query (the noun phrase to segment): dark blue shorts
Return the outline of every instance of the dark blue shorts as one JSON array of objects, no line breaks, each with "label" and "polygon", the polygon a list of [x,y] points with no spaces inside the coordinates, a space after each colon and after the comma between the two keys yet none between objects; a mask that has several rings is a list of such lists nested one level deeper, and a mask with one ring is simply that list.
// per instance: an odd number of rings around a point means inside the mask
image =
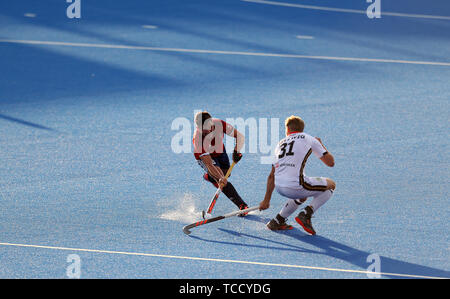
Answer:
[{"label": "dark blue shorts", "polygon": [[[210,156],[213,161],[213,165],[217,166],[226,171],[230,168],[230,163],[229,158],[226,152],[224,151],[223,153],[218,156],[214,157]],[[198,160],[199,165],[206,171],[204,172],[208,172],[206,165],[204,164],[202,160]]]}]

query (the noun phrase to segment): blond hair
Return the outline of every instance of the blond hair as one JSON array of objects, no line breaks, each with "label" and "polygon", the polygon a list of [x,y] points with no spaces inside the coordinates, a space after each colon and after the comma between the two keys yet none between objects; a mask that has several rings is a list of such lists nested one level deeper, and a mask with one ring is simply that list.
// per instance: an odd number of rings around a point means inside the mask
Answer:
[{"label": "blond hair", "polygon": [[299,117],[297,116],[292,115],[285,119],[285,126],[292,132],[303,132],[305,125],[304,121]]}]

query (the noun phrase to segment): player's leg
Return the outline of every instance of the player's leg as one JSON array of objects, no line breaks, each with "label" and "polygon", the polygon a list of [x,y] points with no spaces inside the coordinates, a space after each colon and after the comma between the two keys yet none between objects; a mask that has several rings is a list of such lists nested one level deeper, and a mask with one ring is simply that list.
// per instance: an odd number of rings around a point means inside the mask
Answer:
[{"label": "player's leg", "polygon": [[[229,181],[226,186],[222,188],[222,192],[241,210],[248,208],[248,206],[245,202],[240,196],[234,187]],[[245,213],[237,216],[243,216],[248,215]]]},{"label": "player's leg", "polygon": [[289,198],[287,202],[276,216],[268,223],[267,222],[267,227],[272,230],[286,230],[294,228],[286,222],[288,217],[293,214],[302,203],[307,200],[308,193],[305,193],[303,189],[299,187],[299,188],[276,187],[277,192],[281,195],[285,197]]},{"label": "player's leg", "polygon": [[[197,160],[197,161],[199,165],[205,172],[203,176],[203,179],[210,182],[217,188],[219,187],[219,186],[216,179],[211,175],[210,175],[207,167],[203,161],[201,160]],[[216,165],[216,163],[213,159],[212,162],[215,167]]]},{"label": "player's leg", "polygon": [[[229,180],[226,185],[222,188],[222,192],[240,209],[244,209],[249,207],[248,206],[242,199],[233,185]],[[227,154],[225,152],[220,155],[221,156],[215,157],[213,159],[217,166],[221,168],[223,173],[225,174],[228,170],[230,167],[230,162]],[[243,215],[239,215],[241,216],[245,216],[244,213]]]},{"label": "player's leg", "polygon": [[330,199],[336,187],[336,183],[332,180],[328,178],[313,178],[317,181],[320,179],[320,180],[325,181],[326,185],[325,189],[321,192],[312,195],[314,198],[309,206],[310,207],[312,208],[313,212],[315,212],[324,204]]},{"label": "player's leg", "polygon": [[301,199],[289,199],[283,208],[280,210],[279,215],[286,219],[295,212],[300,205],[304,202],[305,202],[307,198],[303,198]]},{"label": "player's leg", "polygon": [[314,197],[310,204],[301,211],[295,219],[303,228],[304,230],[313,235],[317,234],[316,233],[312,225],[311,218],[314,213],[331,198],[336,187],[335,181],[327,178],[313,178],[309,180],[310,183],[322,181],[315,185],[311,184],[307,187],[312,188],[320,189],[316,186],[326,187],[322,191],[318,190],[312,196]]},{"label": "player's leg", "polygon": [[203,178],[207,181],[208,181],[213,184],[217,189],[219,186],[216,179],[214,179],[214,177],[207,172],[203,175]]},{"label": "player's leg", "polygon": [[330,199],[333,194],[333,190],[329,189],[325,191],[322,191],[321,194],[315,196],[310,205],[309,205],[302,210],[295,219],[303,228],[304,230],[313,235],[317,234],[316,233],[314,228],[313,228],[311,219],[313,214],[326,202]]},{"label": "player's leg", "polygon": [[[224,159],[218,159],[221,157],[211,157],[212,163],[216,168],[220,169],[220,170],[224,176],[225,175],[230,167],[229,162],[222,160]],[[219,187],[218,182],[219,179],[215,177],[215,176],[211,174],[205,164],[200,160],[198,160],[199,165],[204,169],[205,173],[203,177],[205,180],[210,182],[217,188]]]},{"label": "player's leg", "polygon": [[325,178],[327,182],[327,189],[330,189],[334,191],[336,187],[336,183],[331,179],[327,178]]}]

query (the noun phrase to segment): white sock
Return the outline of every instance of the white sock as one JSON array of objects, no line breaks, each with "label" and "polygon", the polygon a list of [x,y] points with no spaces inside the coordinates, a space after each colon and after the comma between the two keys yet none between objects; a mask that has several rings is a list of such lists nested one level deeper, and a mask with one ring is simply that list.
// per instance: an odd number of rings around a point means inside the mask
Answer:
[{"label": "white sock", "polygon": [[283,218],[287,218],[293,213],[294,213],[301,204],[300,201],[297,201],[293,199],[289,199],[289,200],[279,213],[279,215],[283,217]]},{"label": "white sock", "polygon": [[333,194],[333,191],[331,190],[327,190],[315,197],[314,198],[311,203],[310,206],[312,206],[314,212],[315,212],[324,204],[330,199]]}]

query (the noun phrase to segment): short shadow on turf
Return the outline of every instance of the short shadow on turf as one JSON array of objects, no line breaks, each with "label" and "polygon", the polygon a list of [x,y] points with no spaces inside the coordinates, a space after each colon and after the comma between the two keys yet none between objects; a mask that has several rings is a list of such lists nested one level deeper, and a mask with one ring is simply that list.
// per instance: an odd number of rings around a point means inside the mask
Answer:
[{"label": "short shadow on turf", "polygon": [[[356,266],[365,271],[374,262],[370,260],[368,263],[367,258],[374,253],[361,250],[332,240],[318,235],[312,236],[297,228],[287,231],[274,232],[274,237],[269,239],[254,235],[231,230],[227,229],[219,228],[220,231],[242,238],[242,242],[234,242],[219,240],[210,240],[194,236],[192,238],[207,242],[238,246],[246,247],[259,248],[270,250],[276,250],[291,251],[312,254],[324,255],[347,262]],[[408,278],[408,275],[435,277],[450,278],[450,272],[448,271],[403,261],[383,256],[380,256],[381,268],[380,272],[384,273],[383,277],[392,278]],[[252,221],[261,222],[264,226],[270,219],[253,215],[249,215],[244,219]],[[277,239],[277,233],[294,239],[294,242],[284,242]],[[253,244],[249,244],[248,239],[264,241],[261,245]],[[310,246],[303,247],[302,244],[313,245],[316,249],[311,249]],[[389,273],[394,274],[398,275],[389,275]],[[402,273],[407,276],[401,276]]]}]

